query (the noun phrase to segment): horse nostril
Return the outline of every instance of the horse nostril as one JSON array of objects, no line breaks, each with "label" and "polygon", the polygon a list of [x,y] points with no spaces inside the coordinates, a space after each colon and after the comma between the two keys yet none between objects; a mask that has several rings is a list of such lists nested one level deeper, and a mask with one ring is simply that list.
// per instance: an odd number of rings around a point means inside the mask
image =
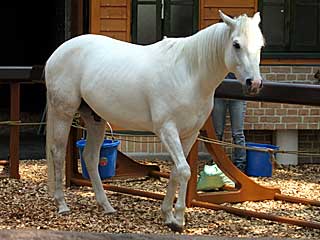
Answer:
[{"label": "horse nostril", "polygon": [[253,82],[252,78],[247,78],[246,80],[246,84],[247,86],[251,86],[252,84],[252,80]]},{"label": "horse nostril", "polygon": [[261,80],[261,83],[259,87],[261,89],[263,86],[263,80]]}]

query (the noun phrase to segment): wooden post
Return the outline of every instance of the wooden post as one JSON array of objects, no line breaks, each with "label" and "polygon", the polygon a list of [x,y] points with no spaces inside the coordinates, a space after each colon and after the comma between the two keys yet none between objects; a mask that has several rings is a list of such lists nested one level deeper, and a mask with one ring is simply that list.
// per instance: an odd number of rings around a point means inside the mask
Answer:
[{"label": "wooden post", "polygon": [[66,157],[65,168],[66,186],[66,187],[70,187],[71,185],[71,178],[73,177],[74,173],[72,170],[73,168],[72,163],[73,165],[73,147],[74,146],[70,145],[72,141],[72,136],[71,138],[72,133],[72,129],[71,128],[70,134],[68,139],[67,148]]},{"label": "wooden post", "polygon": [[200,142],[196,141],[191,150],[188,156],[187,160],[191,170],[191,176],[189,180],[188,185],[186,199],[186,205],[187,207],[191,207],[192,205],[192,201],[196,198],[197,192],[198,166],[198,147],[199,143]]},{"label": "wooden post", "polygon": [[75,144],[77,140],[78,132],[76,128],[71,127],[69,136],[68,141],[66,159],[66,170],[65,168],[66,174],[66,186],[69,187],[72,185],[71,180],[71,179],[75,177],[75,175],[79,174],[78,170],[77,157],[77,149],[75,146]]},{"label": "wooden post", "polygon": [[[10,142],[9,149],[10,147],[9,154],[10,168],[9,173],[11,178],[15,178],[18,179],[20,178],[19,171],[19,158],[20,160],[19,151],[19,146],[20,142],[19,140],[20,136],[19,132],[20,128],[18,125],[11,125],[10,128]],[[20,119],[20,83],[18,82],[14,82],[10,83],[10,120],[13,121],[19,121]]]}]

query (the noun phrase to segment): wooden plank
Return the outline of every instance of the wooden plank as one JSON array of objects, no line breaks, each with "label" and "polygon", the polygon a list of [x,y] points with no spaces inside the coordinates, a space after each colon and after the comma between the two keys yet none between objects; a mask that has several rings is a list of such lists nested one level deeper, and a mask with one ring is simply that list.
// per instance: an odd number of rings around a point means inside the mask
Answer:
[{"label": "wooden plank", "polygon": [[131,17],[132,15],[131,13],[132,9],[131,11],[132,7],[131,0],[127,0],[127,36],[126,40],[127,42],[131,42],[131,21],[132,21]]},{"label": "wooden plank", "polygon": [[254,0],[254,9],[256,13],[258,10],[258,1],[260,0]]},{"label": "wooden plank", "polygon": [[220,18],[218,12],[219,9],[225,13],[232,16],[238,16],[245,13],[249,16],[253,16],[256,11],[258,7],[258,0],[222,0],[224,1],[218,0],[200,0],[199,11],[199,28],[202,29],[212,24],[219,22]]},{"label": "wooden plank", "polygon": [[198,24],[199,30],[204,28],[204,26],[202,25],[204,25],[203,21],[204,17],[204,0],[199,0],[199,9]]},{"label": "wooden plank", "polygon": [[100,0],[91,0],[90,11],[90,33],[97,34],[101,33],[100,32]]},{"label": "wooden plank", "polygon": [[222,10],[224,13],[230,16],[236,17],[242,15],[242,14],[246,14],[249,16],[253,16],[255,12],[254,8],[242,8],[244,7],[238,8],[228,8],[224,7],[224,8],[206,7],[208,8],[204,8],[204,19],[208,20],[209,19],[220,19],[220,17],[218,11],[218,10]]},{"label": "wooden plank", "polygon": [[255,0],[218,0],[205,0],[204,3],[204,7],[236,7],[255,7]]},{"label": "wooden plank", "polygon": [[101,19],[100,22],[100,32],[107,31],[127,31],[127,21],[122,19]]},{"label": "wooden plank", "polygon": [[123,32],[119,31],[120,32],[112,31],[102,31],[101,33],[102,35],[109,36],[109,37],[123,41],[127,41],[127,32],[125,31],[121,31]]},{"label": "wooden plank", "polygon": [[90,15],[90,32],[95,34],[99,34],[107,36],[124,41],[131,41],[131,0],[91,0]]},{"label": "wooden plank", "polygon": [[127,17],[127,8],[125,7],[101,7],[100,16],[100,18],[113,19],[126,19]]},{"label": "wooden plank", "polygon": [[205,28],[211,25],[219,22],[219,20],[217,19],[213,20],[204,20],[202,23],[201,27],[204,28]]},{"label": "wooden plank", "polygon": [[100,6],[127,6],[128,2],[127,0],[101,0],[101,2]]}]

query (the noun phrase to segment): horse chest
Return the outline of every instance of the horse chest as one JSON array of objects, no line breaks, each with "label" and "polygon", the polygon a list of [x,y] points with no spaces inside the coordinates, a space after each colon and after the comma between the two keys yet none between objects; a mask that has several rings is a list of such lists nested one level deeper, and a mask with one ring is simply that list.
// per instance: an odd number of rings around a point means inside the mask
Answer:
[{"label": "horse chest", "polygon": [[181,135],[188,135],[190,131],[197,131],[203,126],[209,115],[212,109],[212,101],[203,101],[205,102],[193,101],[195,102],[187,106],[185,106],[177,111],[176,112],[176,124],[178,128]]}]

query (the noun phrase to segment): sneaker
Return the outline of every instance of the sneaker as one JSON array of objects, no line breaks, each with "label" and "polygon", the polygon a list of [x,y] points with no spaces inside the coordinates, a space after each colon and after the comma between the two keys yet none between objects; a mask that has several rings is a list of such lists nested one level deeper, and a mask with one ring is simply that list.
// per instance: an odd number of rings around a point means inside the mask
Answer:
[{"label": "sneaker", "polygon": [[218,190],[220,188],[226,185],[230,186],[231,187],[235,187],[235,183],[229,178],[220,170],[216,164],[211,164],[213,165],[205,165],[203,170],[200,173],[197,184],[197,190],[202,191]]}]

